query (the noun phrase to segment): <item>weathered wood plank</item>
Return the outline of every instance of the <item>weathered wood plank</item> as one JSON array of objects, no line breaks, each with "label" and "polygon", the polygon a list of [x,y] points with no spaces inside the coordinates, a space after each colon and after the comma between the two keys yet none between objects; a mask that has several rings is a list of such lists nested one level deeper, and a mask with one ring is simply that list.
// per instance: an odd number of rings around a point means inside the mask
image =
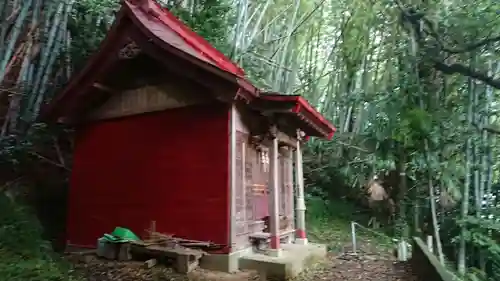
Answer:
[{"label": "weathered wood plank", "polygon": [[133,254],[146,255],[151,258],[160,258],[165,257],[170,258],[175,260],[175,267],[178,272],[183,273],[188,273],[195,269],[199,264],[199,259],[204,255],[203,251],[186,248],[181,246],[175,247],[167,247],[156,245],[152,245],[146,246],[143,244],[135,242],[131,244],[131,250]]},{"label": "weathered wood plank", "polygon": [[97,120],[113,118],[163,110],[176,108],[208,102],[210,99],[209,93],[200,93],[195,88],[181,84],[176,84],[170,81],[160,85],[147,85],[137,89],[127,90],[113,95],[101,106],[89,114],[87,120]]}]

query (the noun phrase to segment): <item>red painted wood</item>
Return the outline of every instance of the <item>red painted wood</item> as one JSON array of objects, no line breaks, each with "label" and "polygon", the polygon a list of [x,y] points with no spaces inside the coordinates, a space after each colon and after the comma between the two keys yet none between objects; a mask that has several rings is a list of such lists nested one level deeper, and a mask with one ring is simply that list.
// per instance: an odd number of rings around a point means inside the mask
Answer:
[{"label": "red painted wood", "polygon": [[67,236],[70,244],[95,246],[97,238],[112,231],[115,226],[127,227],[142,236],[154,219],[158,231],[196,240],[210,241],[221,244],[228,244],[230,232],[229,223],[229,164],[228,151],[229,139],[228,106],[218,104],[190,107],[97,122],[78,129],[70,191]]},{"label": "red painted wood", "polygon": [[304,239],[306,238],[306,234],[304,230],[302,229],[296,229],[296,238]]},{"label": "red painted wood", "polygon": [[280,240],[278,236],[270,236],[270,248],[273,249],[279,249],[280,247]]}]

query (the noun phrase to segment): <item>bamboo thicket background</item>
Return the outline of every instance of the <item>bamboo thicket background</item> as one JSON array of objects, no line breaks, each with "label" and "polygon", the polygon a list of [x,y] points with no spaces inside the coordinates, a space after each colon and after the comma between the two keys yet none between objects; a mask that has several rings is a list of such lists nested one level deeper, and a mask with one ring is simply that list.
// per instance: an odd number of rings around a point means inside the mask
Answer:
[{"label": "bamboo thicket background", "polygon": [[[265,89],[304,96],[339,128],[332,142],[313,140],[308,144],[306,170],[310,194],[327,198],[347,198],[355,202],[362,201],[364,184],[371,175],[395,171],[400,177],[390,195],[397,208],[396,221],[391,227],[391,235],[407,240],[410,235],[433,235],[439,258],[470,278],[487,279],[485,272],[495,280],[500,278],[499,224],[497,220],[498,168],[498,149],[497,138],[500,133],[498,95],[499,79],[500,2],[491,0],[470,1],[460,0],[348,0],[333,1],[323,0],[166,0],[162,2],[194,29],[244,68],[253,82]],[[27,138],[42,138],[34,122],[43,103],[48,101],[97,47],[112,22],[118,3],[112,0],[13,0],[0,3],[0,122],[4,151],[0,154],[9,163],[19,165],[21,156],[36,154],[35,159],[67,168],[71,158],[57,149],[49,156],[32,151],[33,139],[26,143]],[[57,148],[52,138],[43,135],[44,143]]]}]

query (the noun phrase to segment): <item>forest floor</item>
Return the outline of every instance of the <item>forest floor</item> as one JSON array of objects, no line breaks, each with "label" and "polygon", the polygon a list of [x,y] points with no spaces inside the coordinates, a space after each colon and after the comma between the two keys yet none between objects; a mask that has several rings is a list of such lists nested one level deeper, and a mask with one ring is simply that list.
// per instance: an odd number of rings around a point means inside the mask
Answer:
[{"label": "forest floor", "polygon": [[[24,280],[37,281],[57,280],[94,281],[196,281],[207,280],[230,281],[260,280],[256,272],[243,272],[236,274],[225,274],[198,269],[186,276],[174,272],[171,268],[158,265],[150,269],[145,269],[142,262],[129,262],[129,263],[106,261],[95,258],[82,262],[69,262],[51,251],[49,244],[42,239],[41,230],[32,214],[27,209],[17,206],[0,195],[0,266],[0,274],[5,280],[20,281]],[[349,281],[356,280],[379,281],[413,281],[404,266],[395,262],[391,254],[392,247],[389,237],[360,229],[357,234],[358,255],[352,255],[350,222],[354,220],[363,223],[367,219],[363,217],[354,215],[358,212],[351,206],[337,202],[328,203],[317,201],[308,203],[308,232],[310,241],[327,244],[329,248],[328,258],[305,271],[297,280],[305,280]]]},{"label": "forest floor", "polygon": [[[349,206],[341,203],[335,203],[335,211],[328,207],[322,202],[314,202],[309,210],[308,231],[310,239],[315,242],[327,244],[329,248],[328,258],[305,271],[295,280],[351,281],[355,280],[378,281],[415,281],[411,273],[404,263],[397,263],[392,254],[392,244],[388,236],[360,228],[357,234],[357,255],[352,254],[351,230],[350,224],[353,219],[361,223],[366,219],[361,216],[355,217],[356,210]],[[117,280],[130,281],[158,281],[162,280],[177,281],[199,281],[204,280],[235,281],[260,280],[257,272],[241,272],[237,274],[231,274],[219,273],[198,269],[187,276],[175,273],[171,268],[158,266],[151,269],[145,269],[143,263],[139,262],[123,263],[105,261],[94,259],[90,261],[75,264],[75,268],[89,281],[113,281]]]},{"label": "forest floor", "polygon": [[[143,263],[139,262],[130,262],[126,263],[120,262],[104,261],[95,259],[89,262],[76,264],[76,270],[83,275],[86,280],[91,281],[203,281],[236,281],[259,280],[259,275],[255,272],[250,271],[233,274],[222,273],[198,269],[187,275],[175,273],[170,267],[157,266],[151,269],[145,269]],[[337,255],[331,253],[326,260],[310,268],[301,274],[296,280],[313,281],[319,280],[336,281],[352,281],[356,280],[377,281],[415,281],[405,264],[395,262],[391,259],[380,258],[379,256],[363,255],[356,256],[347,254]]]},{"label": "forest floor", "polygon": [[[95,259],[89,262],[76,264],[76,270],[83,275],[86,280],[91,281],[203,281],[236,281],[259,280],[259,275],[255,272],[243,272],[232,274],[215,272],[198,269],[187,275],[175,273],[170,267],[157,266],[151,269],[145,269],[143,263],[139,262],[130,262],[126,263],[120,262],[104,261]],[[386,259],[382,259],[377,256],[354,255],[335,255],[331,254],[325,261],[317,264],[301,274],[296,280],[305,280],[352,281],[356,280],[377,281],[415,281],[404,264],[399,263]]]}]

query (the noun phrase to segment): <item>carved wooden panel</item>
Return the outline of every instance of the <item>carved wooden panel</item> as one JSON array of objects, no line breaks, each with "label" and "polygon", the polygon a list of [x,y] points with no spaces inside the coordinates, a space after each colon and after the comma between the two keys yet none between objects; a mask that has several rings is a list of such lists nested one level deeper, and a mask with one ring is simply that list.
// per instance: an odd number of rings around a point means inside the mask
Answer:
[{"label": "carved wooden panel", "polygon": [[243,149],[246,144],[244,143],[245,139],[242,133],[237,132],[236,136],[235,171],[235,186],[234,190],[235,194],[235,201],[236,208],[235,212],[236,230],[236,235],[242,235],[247,233],[248,231],[247,221],[245,211],[246,213],[246,199],[245,195],[244,172],[243,157],[247,156],[243,154]]},{"label": "carved wooden panel", "polygon": [[255,171],[254,172],[255,166],[255,154],[252,150],[250,145],[247,144],[246,148],[245,161],[245,184],[246,206],[246,216],[248,221],[251,221],[255,219],[254,205],[255,204],[254,200],[253,179]]},{"label": "carved wooden panel", "polygon": [[208,93],[204,95],[180,84],[166,83],[166,84],[155,86],[145,86],[141,88],[125,91],[112,96],[99,108],[90,114],[89,119],[105,119],[138,114],[148,112],[160,111],[162,110],[182,107],[202,103],[209,100]]},{"label": "carved wooden panel", "polygon": [[293,174],[292,159],[285,154],[280,156],[280,176],[279,174],[280,182],[280,194],[279,198],[280,206],[280,215],[287,218],[288,222],[290,223],[289,227],[293,227],[294,208],[293,181]]},{"label": "carved wooden panel", "polygon": [[118,55],[120,59],[130,59],[134,58],[141,53],[141,50],[139,46],[133,41],[129,39],[130,41],[121,49],[119,51]]},{"label": "carved wooden panel", "polygon": [[280,216],[285,216],[287,213],[287,201],[286,192],[287,194],[286,187],[287,178],[286,171],[286,167],[285,163],[286,159],[283,155],[280,154],[278,160],[279,165],[278,166],[278,174],[279,196],[279,212]]},{"label": "carved wooden panel", "polygon": [[235,107],[236,109],[235,120],[235,124],[236,130],[242,133],[248,134],[249,132],[249,130],[243,120],[243,114],[244,114],[240,109],[240,107]]},{"label": "carved wooden panel", "polygon": [[251,230],[250,225],[251,220],[248,219],[248,199],[245,187],[246,187],[246,164],[245,166],[246,158],[246,134],[237,131],[236,138],[235,173],[235,186],[234,190],[235,194],[235,225],[236,223],[235,232],[235,242],[233,246],[236,251],[250,246],[249,234]]},{"label": "carved wooden panel", "polygon": [[260,220],[269,215],[269,196],[268,182],[269,174],[265,161],[263,161],[262,153],[253,146],[248,144],[247,149],[247,153],[246,170],[249,171],[247,177],[247,187],[246,189],[251,206],[247,206],[252,208],[252,220]]}]

